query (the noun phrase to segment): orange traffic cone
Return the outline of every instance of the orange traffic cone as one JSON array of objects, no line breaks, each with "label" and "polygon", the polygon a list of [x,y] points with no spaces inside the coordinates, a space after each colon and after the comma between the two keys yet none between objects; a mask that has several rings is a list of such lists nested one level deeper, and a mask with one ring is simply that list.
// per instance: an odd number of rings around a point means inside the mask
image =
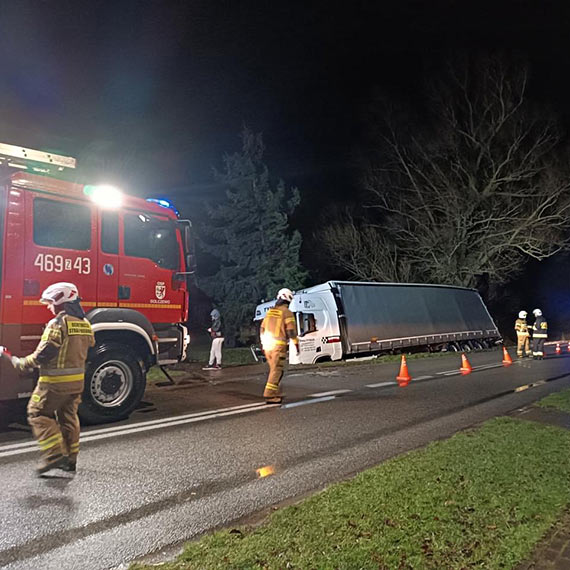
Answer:
[{"label": "orange traffic cone", "polygon": [[512,364],[513,362],[505,346],[503,346],[503,359],[502,361],[503,365],[507,366]]},{"label": "orange traffic cone", "polygon": [[400,387],[404,387],[408,385],[411,380],[411,377],[408,371],[405,355],[402,355],[399,375],[396,378]]},{"label": "orange traffic cone", "polygon": [[560,345],[559,343],[556,344],[556,348],[555,352],[557,355],[561,354],[561,350]]},{"label": "orange traffic cone", "polygon": [[462,355],[462,361],[460,371],[463,375],[466,375],[472,372],[472,368],[467,358],[463,352]]}]

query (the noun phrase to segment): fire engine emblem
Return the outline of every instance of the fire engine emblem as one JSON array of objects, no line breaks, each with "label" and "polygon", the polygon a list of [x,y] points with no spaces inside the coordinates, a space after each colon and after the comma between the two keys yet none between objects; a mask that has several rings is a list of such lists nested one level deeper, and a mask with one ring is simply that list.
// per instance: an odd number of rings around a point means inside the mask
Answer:
[{"label": "fire engine emblem", "polygon": [[104,274],[108,276],[112,276],[114,272],[114,268],[112,264],[105,264],[103,268]]},{"label": "fire engine emblem", "polygon": [[164,299],[164,298],[166,294],[166,286],[164,282],[157,282],[155,288],[155,294],[156,298],[160,300]]}]

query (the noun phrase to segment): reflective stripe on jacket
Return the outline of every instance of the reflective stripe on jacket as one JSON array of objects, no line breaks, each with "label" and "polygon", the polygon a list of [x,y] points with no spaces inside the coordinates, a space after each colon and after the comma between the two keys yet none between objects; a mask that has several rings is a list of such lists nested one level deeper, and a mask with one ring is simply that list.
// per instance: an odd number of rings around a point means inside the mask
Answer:
[{"label": "reflective stripe on jacket", "polygon": [[532,327],[533,331],[533,338],[548,338],[548,325],[546,319],[542,316],[536,317],[536,318],[536,319]]},{"label": "reflective stripe on jacket", "polygon": [[529,336],[528,325],[525,319],[518,318],[515,322],[515,326],[514,326],[516,333],[517,331],[517,336]]},{"label": "reflective stripe on jacket", "polygon": [[46,325],[40,341],[34,352],[21,360],[20,368],[39,368],[40,376],[38,381],[46,383],[77,382],[83,380],[88,349],[94,345],[95,341],[91,326],[87,320],[68,315],[62,311]]}]

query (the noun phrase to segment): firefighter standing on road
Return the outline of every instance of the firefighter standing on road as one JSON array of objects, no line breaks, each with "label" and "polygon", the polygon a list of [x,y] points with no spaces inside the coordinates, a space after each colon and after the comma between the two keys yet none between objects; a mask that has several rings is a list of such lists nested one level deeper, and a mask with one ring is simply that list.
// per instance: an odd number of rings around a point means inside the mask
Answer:
[{"label": "firefighter standing on road", "polygon": [[544,343],[548,336],[548,325],[540,309],[535,309],[533,312],[535,319],[534,323],[532,327],[533,333],[533,358],[538,359],[544,359]]},{"label": "firefighter standing on road", "polygon": [[523,310],[518,313],[518,318],[515,322],[514,328],[517,334],[517,354],[520,359],[524,356],[531,356],[528,325],[526,320],[527,312]]},{"label": "firefighter standing on road", "polygon": [[29,402],[27,410],[28,420],[42,453],[42,461],[36,471],[40,476],[50,470],[58,468],[75,473],[79,446],[80,427],[77,412],[83,390],[85,365],[88,349],[95,345],[94,336],[90,324],[85,318],[76,286],[70,283],[59,282],[50,286],[43,292],[40,301],[48,307],[55,317],[47,324],[37,347],[33,353],[23,358],[12,356],[11,360],[14,367],[20,370],[39,368],[39,380]]},{"label": "firefighter standing on road", "polygon": [[293,299],[293,292],[287,288],[283,288],[278,292],[276,305],[268,311],[261,325],[261,342],[269,367],[269,373],[264,392],[264,397],[267,403],[280,403],[284,397],[280,387],[280,383],[283,376],[289,339],[295,344],[297,355],[300,351],[294,314],[289,310],[289,305]]}]

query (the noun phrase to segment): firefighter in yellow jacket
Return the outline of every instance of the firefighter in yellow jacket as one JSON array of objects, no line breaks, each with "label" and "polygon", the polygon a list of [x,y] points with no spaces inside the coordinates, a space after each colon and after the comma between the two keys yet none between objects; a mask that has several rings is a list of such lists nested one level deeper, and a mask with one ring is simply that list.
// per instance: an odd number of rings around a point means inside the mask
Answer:
[{"label": "firefighter in yellow jacket", "polygon": [[519,358],[526,356],[531,357],[529,334],[529,327],[526,320],[527,312],[523,310],[519,312],[518,317],[515,322],[514,326],[517,336],[517,354]]},{"label": "firefighter in yellow jacket", "polygon": [[261,325],[261,342],[269,367],[269,373],[264,392],[264,397],[267,403],[281,403],[283,396],[280,386],[284,371],[289,340],[293,342],[296,348],[297,354],[299,354],[299,341],[297,337],[295,318],[293,314],[289,309],[289,305],[293,299],[293,292],[287,288],[283,288],[278,292],[276,305],[268,311]]},{"label": "firefighter in yellow jacket", "polygon": [[94,336],[90,324],[85,318],[76,286],[70,283],[59,282],[50,286],[43,292],[40,301],[47,306],[55,316],[46,326],[38,346],[31,355],[21,358],[12,355],[11,360],[15,368],[22,370],[39,367],[39,380],[29,402],[27,410],[28,420],[42,453],[42,461],[36,471],[40,476],[50,470],[57,468],[75,473],[79,446],[80,427],[77,412],[83,390],[85,365],[88,349],[95,345]]}]

